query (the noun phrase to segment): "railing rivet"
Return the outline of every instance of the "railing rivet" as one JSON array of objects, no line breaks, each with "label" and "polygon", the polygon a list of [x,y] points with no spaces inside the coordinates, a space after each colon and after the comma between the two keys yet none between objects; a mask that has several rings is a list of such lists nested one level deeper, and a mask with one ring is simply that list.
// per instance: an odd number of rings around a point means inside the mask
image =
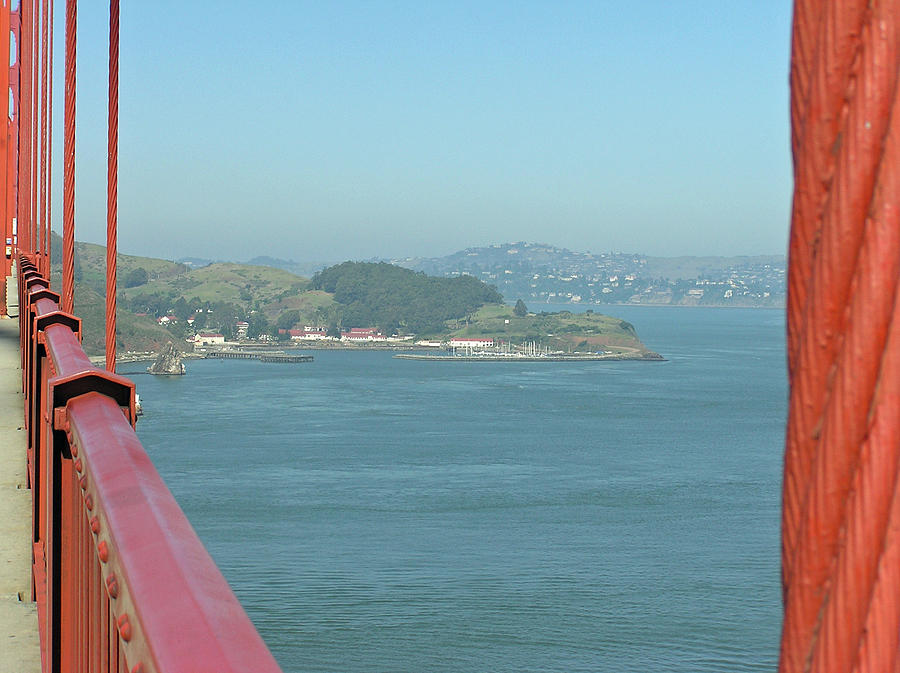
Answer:
[{"label": "railing rivet", "polygon": [[97,516],[93,516],[90,520],[90,528],[94,534],[98,534],[100,529],[100,524],[99,520]]},{"label": "railing rivet", "polygon": [[117,624],[120,636],[124,641],[128,642],[131,638],[132,632],[129,620],[127,615],[123,614],[117,620]]},{"label": "railing rivet", "polygon": [[110,597],[114,599],[117,598],[118,592],[118,587],[117,580],[115,574],[111,574],[107,577],[106,581],[108,592]]},{"label": "railing rivet", "polygon": [[87,479],[86,475],[83,475],[79,480],[80,489],[85,490],[87,486]]},{"label": "railing rivet", "polygon": [[74,465],[75,469],[80,474],[83,470],[83,464],[81,459],[80,458],[75,461]]},{"label": "railing rivet", "polygon": [[78,447],[74,440],[73,436],[69,433],[67,433],[67,438],[70,448],[70,450],[73,456],[76,457],[78,456]]},{"label": "railing rivet", "polygon": [[90,494],[86,494],[84,499],[85,505],[89,512],[93,510],[93,499],[91,495]]},{"label": "railing rivet", "polygon": [[109,557],[108,546],[105,540],[98,543],[98,555],[101,562],[107,562]]}]

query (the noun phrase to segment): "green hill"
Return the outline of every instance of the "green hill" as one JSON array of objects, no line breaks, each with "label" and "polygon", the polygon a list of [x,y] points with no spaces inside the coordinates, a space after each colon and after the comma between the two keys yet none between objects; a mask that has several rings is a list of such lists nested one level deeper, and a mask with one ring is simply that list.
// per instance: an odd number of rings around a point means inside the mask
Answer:
[{"label": "green hill", "polygon": [[[127,351],[159,351],[168,341],[173,340],[172,332],[157,324],[155,317],[137,315],[117,305],[116,333],[117,351],[121,353]],[[89,285],[76,283],[74,296],[75,312],[82,320],[83,346],[88,355],[101,355],[105,353],[105,297],[97,293]]]},{"label": "green hill", "polygon": [[511,343],[534,342],[551,350],[574,351],[596,351],[605,350],[624,353],[650,353],[638,337],[633,326],[629,323],[613,317],[597,313],[590,312],[576,314],[565,311],[558,313],[530,313],[517,317],[513,308],[505,305],[487,305],[478,310],[469,320],[448,324],[451,337],[484,337]]},{"label": "green hill", "polygon": [[[82,319],[82,334],[84,350],[90,355],[102,355],[105,351],[105,281],[106,247],[76,241],[75,252],[74,312]],[[160,349],[172,336],[168,330],[158,325],[154,316],[138,316],[119,303],[116,314],[117,332],[117,350],[151,351]],[[119,278],[141,265],[159,275],[178,273],[183,266],[162,260],[124,255],[117,255],[117,262]],[[51,236],[51,284],[56,291],[61,291],[61,254],[62,248],[61,237],[54,231]]]},{"label": "green hill", "polygon": [[343,327],[360,326],[377,326],[388,334],[403,332],[408,334],[439,333],[445,331],[445,321],[462,318],[488,303],[501,303],[503,299],[496,289],[470,276],[451,278],[437,278],[386,263],[345,262],[316,273],[311,281],[312,287],[332,294],[339,305],[338,316]]}]

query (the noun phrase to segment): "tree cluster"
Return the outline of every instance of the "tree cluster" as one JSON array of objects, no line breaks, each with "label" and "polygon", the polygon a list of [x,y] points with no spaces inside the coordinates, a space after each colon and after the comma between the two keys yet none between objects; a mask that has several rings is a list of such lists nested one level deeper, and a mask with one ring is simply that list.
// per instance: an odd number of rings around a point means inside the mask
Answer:
[{"label": "tree cluster", "polygon": [[487,303],[502,303],[502,297],[496,289],[471,276],[461,276],[453,278],[437,278],[386,263],[345,262],[317,273],[310,282],[313,288],[333,293],[335,301],[341,305],[340,320],[343,327],[362,326],[376,326],[388,335],[402,331],[409,333],[443,332],[447,320],[463,318]]}]

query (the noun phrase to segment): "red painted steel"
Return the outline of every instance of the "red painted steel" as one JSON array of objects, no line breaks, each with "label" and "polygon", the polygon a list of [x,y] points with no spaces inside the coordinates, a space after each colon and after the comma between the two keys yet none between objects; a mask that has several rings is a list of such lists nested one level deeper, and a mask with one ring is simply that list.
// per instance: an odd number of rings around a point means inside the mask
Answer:
[{"label": "red painted steel", "polygon": [[17,177],[19,98],[19,64],[18,60],[19,22],[18,12],[10,11],[10,39],[14,40],[15,48],[10,50],[10,58],[15,60],[9,67],[9,86],[11,97],[11,108],[7,126],[7,140],[8,144],[6,196],[7,210],[6,226],[7,234],[5,254],[3,262],[6,275],[10,275],[17,245],[17,234],[13,221],[16,216],[17,208]]},{"label": "red painted steel", "polygon": [[[130,380],[91,365],[80,344],[81,322],[71,313],[74,228],[74,189],[75,1],[67,1],[66,103],[64,163],[64,298],[52,291],[46,273],[48,261],[50,98],[52,16],[48,0],[43,0],[42,21],[28,12],[41,1],[26,0],[21,72],[26,85],[14,90],[16,110],[21,110],[18,173],[7,171],[7,193],[16,192],[23,240],[18,258],[20,320],[28,475],[33,497],[33,588],[38,610],[43,670],[50,672],[101,671],[158,673],[279,671],[277,664],[151,464],[134,431],[134,385]],[[111,3],[110,84],[110,224],[113,238],[110,297],[115,297],[115,228],[116,224],[118,1]],[[41,28],[41,58],[36,57],[37,42],[28,40]],[[40,104],[32,90],[39,71],[41,75]],[[7,142],[7,167],[13,150]],[[35,126],[40,119],[40,140]]]},{"label": "red painted steel", "polygon": [[795,4],[791,72],[791,112],[795,186],[788,281],[788,355],[790,386],[789,419],[786,438],[782,546],[784,611],[780,671],[884,671],[900,669],[900,428],[900,104],[900,5],[886,0],[804,0]]},{"label": "red painted steel", "polygon": [[18,242],[19,248],[29,252],[33,251],[31,235],[30,193],[31,143],[30,132],[32,127],[31,118],[31,84],[32,80],[31,45],[31,30],[32,26],[31,13],[32,0],[20,0],[19,16],[20,24],[19,40],[17,40],[19,69],[18,134],[17,224]]},{"label": "red painted steel", "polygon": [[52,215],[52,175],[53,99],[53,62],[54,14],[55,2],[50,2],[47,16],[48,20],[48,99],[47,107],[48,115],[47,146],[47,159],[46,178],[48,187],[46,193],[46,220],[45,224],[47,245],[46,254],[46,274],[49,278],[52,262],[51,247]]},{"label": "red painted steel", "polygon": [[63,237],[62,310],[71,313],[74,309],[74,236],[75,214],[75,126],[76,104],[76,44],[77,22],[77,0],[66,0],[65,53],[65,81],[63,183]]},{"label": "red painted steel", "polygon": [[119,89],[118,85],[119,67],[119,0],[110,0],[108,87],[108,124],[107,227],[106,309],[105,316],[106,334],[106,369],[115,372],[116,342],[116,301],[117,249],[117,193],[118,171],[118,101]]},{"label": "red painted steel", "polygon": [[278,672],[278,666],[151,463],[134,431],[134,386],[128,379],[92,366],[80,345],[78,320],[62,310],[46,279],[37,272],[36,255],[21,255],[19,261],[22,296],[22,329],[26,337],[26,414],[28,418],[29,472],[33,484],[35,597],[38,603],[45,671],[134,671],[167,673],[210,672]]},{"label": "red painted steel", "polygon": [[[31,127],[30,132],[31,146],[30,150],[31,164],[29,187],[31,203],[30,205],[32,250],[40,254],[39,225],[38,197],[39,191],[39,112],[40,94],[39,90],[40,68],[39,60],[40,8],[40,0],[32,0],[31,53],[32,72],[31,77]],[[40,269],[40,257],[37,263]]]},{"label": "red painted steel", "polygon": [[[11,155],[11,147],[8,129],[9,125],[8,105],[4,115],[5,122],[0,129],[0,240],[0,244],[5,246],[7,238],[11,238],[11,225],[10,221],[8,193],[11,187],[13,177],[7,157]],[[10,0],[0,0],[0,54],[6,54],[6,64],[0,64],[0,95],[5,94],[4,98],[8,101],[10,88],[9,76],[10,72],[9,64],[10,42]],[[9,273],[8,258],[12,251],[10,246],[8,254],[5,247],[0,263],[0,315],[7,315],[6,284],[6,279]]]},{"label": "red painted steel", "polygon": [[40,184],[39,215],[41,263],[40,270],[45,277],[49,277],[50,271],[48,260],[49,239],[47,203],[48,187],[48,165],[47,144],[48,122],[48,50],[49,32],[48,28],[49,0],[43,0],[42,7],[41,36],[41,92],[40,115]]}]

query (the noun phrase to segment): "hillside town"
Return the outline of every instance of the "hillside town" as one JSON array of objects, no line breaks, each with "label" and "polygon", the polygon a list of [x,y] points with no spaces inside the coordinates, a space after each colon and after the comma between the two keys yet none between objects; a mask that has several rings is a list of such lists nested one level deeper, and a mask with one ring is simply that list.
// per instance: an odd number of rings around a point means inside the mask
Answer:
[{"label": "hillside town", "polygon": [[452,277],[470,275],[496,287],[506,297],[520,297],[532,303],[549,303],[749,306],[782,307],[785,299],[785,259],[777,256],[717,258],[655,258],[643,255],[610,252],[597,254],[576,252],[548,245],[531,243],[514,243],[467,249],[445,257],[428,259],[412,258],[391,260],[396,264],[437,276]]}]

